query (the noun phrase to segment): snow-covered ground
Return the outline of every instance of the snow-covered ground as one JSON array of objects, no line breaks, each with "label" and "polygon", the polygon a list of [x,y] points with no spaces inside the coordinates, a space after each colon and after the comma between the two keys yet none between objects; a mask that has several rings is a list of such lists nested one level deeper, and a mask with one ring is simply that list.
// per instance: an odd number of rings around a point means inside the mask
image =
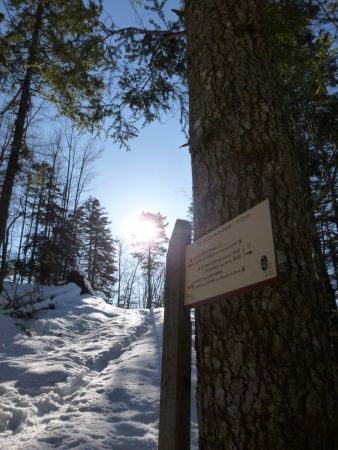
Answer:
[{"label": "snow-covered ground", "polygon": [[[99,298],[87,295],[79,296],[80,289],[72,284],[60,287],[42,287],[41,292],[42,298],[51,298],[56,309],[41,312],[29,322],[28,333],[23,333],[15,323],[22,322],[0,312],[0,450],[45,450],[52,449],[105,450],[156,450],[158,443],[158,430],[163,310],[122,310],[109,305]],[[193,432],[192,448],[196,448],[196,421],[194,412],[192,428]],[[33,287],[24,287],[27,291]]]}]

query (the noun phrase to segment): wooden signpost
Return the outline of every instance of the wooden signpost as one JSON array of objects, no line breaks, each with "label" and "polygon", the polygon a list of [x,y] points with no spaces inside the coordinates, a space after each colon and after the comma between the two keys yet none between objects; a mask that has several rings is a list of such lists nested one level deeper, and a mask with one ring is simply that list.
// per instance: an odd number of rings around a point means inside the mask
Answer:
[{"label": "wooden signpost", "polygon": [[159,439],[159,450],[190,450],[190,420],[191,378],[191,332],[190,311],[184,308],[185,264],[185,249],[191,241],[191,224],[187,221],[177,219],[169,245],[167,256],[165,302],[163,333],[162,373],[161,380],[160,420]]},{"label": "wooden signpost", "polygon": [[277,274],[269,202],[266,200],[191,244],[191,227],[189,221],[177,220],[169,245],[167,259],[162,364],[159,440],[159,450],[190,450],[191,350],[191,335],[190,308],[209,302],[240,294],[249,290],[269,285],[277,281]]}]

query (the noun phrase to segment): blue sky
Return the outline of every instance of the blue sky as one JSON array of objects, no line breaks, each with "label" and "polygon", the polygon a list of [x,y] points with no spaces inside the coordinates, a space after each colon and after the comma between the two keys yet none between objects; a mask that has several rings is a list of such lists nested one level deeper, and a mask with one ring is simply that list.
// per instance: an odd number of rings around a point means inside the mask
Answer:
[{"label": "blue sky", "polygon": [[[97,197],[106,209],[112,222],[112,230],[114,235],[122,236],[134,218],[143,211],[148,211],[154,213],[160,212],[167,217],[169,225],[166,231],[170,234],[177,218],[185,219],[191,200],[191,174],[190,157],[187,147],[180,149],[179,147],[186,143],[186,138],[180,130],[179,114],[163,117],[163,123],[155,123],[141,130],[139,137],[131,141],[131,152],[120,150],[118,145],[108,141],[104,142],[104,150],[103,155],[95,165],[94,170],[96,174],[89,193]],[[121,27],[135,25],[135,14],[128,0],[104,0],[104,7],[114,20],[116,24]],[[179,8],[179,1],[168,0],[169,8]]]},{"label": "blue sky", "polygon": [[167,217],[169,222],[168,231],[172,229],[177,218],[186,218],[186,213],[191,201],[191,181],[190,158],[188,150],[178,148],[187,140],[180,132],[180,127],[177,119],[171,119],[164,125],[156,123],[142,130],[139,137],[132,141],[130,153],[119,149],[117,145],[107,141],[104,146],[103,156],[95,165],[94,169],[96,173],[90,193],[98,198],[109,214],[114,235],[122,235],[124,230],[130,225],[130,220],[144,211],[155,213],[160,212]]}]

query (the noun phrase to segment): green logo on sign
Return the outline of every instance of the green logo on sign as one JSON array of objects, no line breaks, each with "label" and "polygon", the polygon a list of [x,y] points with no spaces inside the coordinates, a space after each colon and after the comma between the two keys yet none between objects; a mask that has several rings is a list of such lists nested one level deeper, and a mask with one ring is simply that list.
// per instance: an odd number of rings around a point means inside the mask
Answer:
[{"label": "green logo on sign", "polygon": [[261,267],[263,271],[266,271],[268,267],[268,260],[267,256],[263,255],[261,258]]}]

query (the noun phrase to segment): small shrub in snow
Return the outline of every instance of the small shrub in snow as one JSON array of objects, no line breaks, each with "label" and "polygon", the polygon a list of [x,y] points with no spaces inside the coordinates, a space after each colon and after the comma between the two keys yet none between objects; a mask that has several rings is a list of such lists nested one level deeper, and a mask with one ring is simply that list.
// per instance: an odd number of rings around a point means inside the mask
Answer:
[{"label": "small shrub in snow", "polygon": [[40,311],[45,310],[55,309],[55,305],[51,302],[47,304],[41,305],[44,301],[51,300],[51,298],[43,298],[40,286],[34,286],[30,291],[18,292],[17,285],[13,285],[13,289],[10,291],[3,287],[3,290],[1,295],[5,301],[5,304],[3,308],[4,312],[15,318],[26,319],[30,319],[34,317],[34,314]]}]

